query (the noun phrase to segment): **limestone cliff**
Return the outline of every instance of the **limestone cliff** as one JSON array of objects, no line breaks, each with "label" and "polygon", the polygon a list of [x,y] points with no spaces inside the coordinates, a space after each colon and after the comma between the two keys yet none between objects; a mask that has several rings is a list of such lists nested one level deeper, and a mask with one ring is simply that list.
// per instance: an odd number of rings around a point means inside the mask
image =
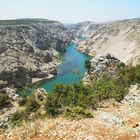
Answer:
[{"label": "limestone cliff", "polygon": [[[0,21],[0,80],[5,81],[4,83],[7,83],[8,86],[11,85],[18,87],[22,86],[28,83],[31,83],[33,77],[34,78],[43,78],[48,75],[49,71],[49,70],[53,65],[57,65],[55,58],[54,60],[54,56],[58,53],[64,53],[65,51],[65,47],[71,40],[72,36],[70,32],[65,28],[64,28],[62,24],[56,21],[52,21],[41,19],[22,19],[20,20],[4,20]],[[47,64],[51,63],[51,65]]]}]

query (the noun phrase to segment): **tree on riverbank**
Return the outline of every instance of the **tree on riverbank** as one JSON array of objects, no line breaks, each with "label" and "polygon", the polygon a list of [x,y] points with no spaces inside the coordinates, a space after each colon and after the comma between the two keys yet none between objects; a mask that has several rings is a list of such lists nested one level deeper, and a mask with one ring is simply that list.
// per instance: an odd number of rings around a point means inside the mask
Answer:
[{"label": "tree on riverbank", "polygon": [[91,64],[90,60],[86,60],[85,62],[85,66],[88,70],[89,68],[90,70]]}]

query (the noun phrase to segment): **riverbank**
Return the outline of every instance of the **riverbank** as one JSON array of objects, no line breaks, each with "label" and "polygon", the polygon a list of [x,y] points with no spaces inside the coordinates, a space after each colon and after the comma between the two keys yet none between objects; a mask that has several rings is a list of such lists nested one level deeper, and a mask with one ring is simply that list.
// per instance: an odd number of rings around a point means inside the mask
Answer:
[{"label": "riverbank", "polygon": [[53,73],[53,71],[57,71],[57,67],[63,62],[60,60],[56,60],[56,59],[52,62],[48,62],[50,63],[44,65],[40,68],[45,74],[45,72],[48,73],[46,77],[40,78],[32,78],[32,84],[35,83],[39,82],[46,79],[50,79],[54,77],[55,75],[56,77],[56,73]]},{"label": "riverbank", "polygon": [[[32,78],[32,84],[36,83],[43,80],[45,79],[43,78]],[[50,74],[45,78],[46,79],[50,79],[54,77],[54,75]]]}]

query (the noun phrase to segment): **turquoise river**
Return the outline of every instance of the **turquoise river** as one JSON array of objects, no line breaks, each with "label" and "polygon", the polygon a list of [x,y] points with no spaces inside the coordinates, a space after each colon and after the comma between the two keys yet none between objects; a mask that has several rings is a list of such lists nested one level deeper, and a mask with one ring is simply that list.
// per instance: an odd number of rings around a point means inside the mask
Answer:
[{"label": "turquoise river", "polygon": [[59,83],[66,84],[71,84],[75,82],[79,82],[84,75],[87,70],[85,67],[84,62],[85,64],[85,60],[89,60],[90,58],[89,56],[84,54],[80,52],[76,49],[76,45],[75,44],[71,44],[66,47],[66,51],[64,55],[61,57],[63,57],[63,61],[62,64],[59,65],[57,69],[58,73],[54,78],[47,80],[46,80],[41,83],[40,84],[41,87],[48,91],[51,91],[53,89],[54,85]]}]

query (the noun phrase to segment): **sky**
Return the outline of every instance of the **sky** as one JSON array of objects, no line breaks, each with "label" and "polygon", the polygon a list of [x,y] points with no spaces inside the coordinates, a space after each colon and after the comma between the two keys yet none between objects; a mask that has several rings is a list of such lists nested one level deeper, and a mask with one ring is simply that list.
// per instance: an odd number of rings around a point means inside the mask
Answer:
[{"label": "sky", "polygon": [[140,17],[140,0],[0,0],[0,19],[7,19],[28,18],[43,18],[48,19],[57,20],[64,23],[75,23],[85,21],[103,22],[106,21],[122,19],[128,19]]}]

